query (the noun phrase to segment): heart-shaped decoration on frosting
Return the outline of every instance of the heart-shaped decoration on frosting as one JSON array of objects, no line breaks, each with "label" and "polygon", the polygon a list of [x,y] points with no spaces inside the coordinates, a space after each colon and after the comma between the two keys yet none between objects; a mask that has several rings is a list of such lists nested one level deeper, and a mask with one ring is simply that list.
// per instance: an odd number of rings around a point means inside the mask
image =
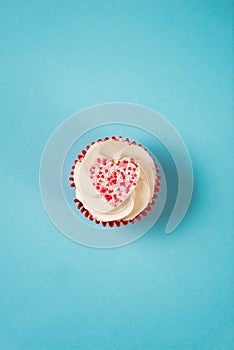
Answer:
[{"label": "heart-shaped decoration on frosting", "polygon": [[95,162],[89,170],[91,180],[93,181],[93,185],[97,191],[111,206],[116,207],[122,203],[130,194],[136,186],[139,179],[140,173],[140,167],[138,163],[132,158],[124,158],[116,161],[116,162],[109,160],[106,158],[97,158]]}]

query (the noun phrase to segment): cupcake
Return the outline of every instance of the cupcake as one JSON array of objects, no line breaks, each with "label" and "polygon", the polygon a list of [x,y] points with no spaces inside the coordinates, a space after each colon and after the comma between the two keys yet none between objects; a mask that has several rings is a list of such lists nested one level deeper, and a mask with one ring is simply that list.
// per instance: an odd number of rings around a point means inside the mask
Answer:
[{"label": "cupcake", "polygon": [[93,221],[104,226],[108,225],[112,228],[115,224],[118,228],[122,224],[134,223],[136,219],[141,221],[142,215],[146,216],[148,211],[152,210],[151,206],[155,203],[156,194],[159,190],[159,179],[157,167],[151,155],[142,145],[128,139],[113,136],[111,139],[107,137],[103,140],[100,139],[88,146],[81,153],[72,168],[70,180],[71,184],[70,186],[75,188],[75,197],[74,201],[83,215]]}]

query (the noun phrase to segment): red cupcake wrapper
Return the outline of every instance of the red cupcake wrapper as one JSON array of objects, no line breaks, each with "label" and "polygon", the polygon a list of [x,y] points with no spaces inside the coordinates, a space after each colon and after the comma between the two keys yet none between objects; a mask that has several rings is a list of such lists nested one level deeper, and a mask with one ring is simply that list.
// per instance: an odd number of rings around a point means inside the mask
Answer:
[{"label": "red cupcake wrapper", "polygon": [[[82,202],[75,198],[73,203],[76,203],[78,210],[87,218],[91,221],[95,221],[96,224],[100,224],[105,227],[108,225],[111,228],[115,226],[119,227],[122,225],[127,226],[129,223],[134,224],[136,220],[141,221],[143,217],[148,215],[148,212],[152,211],[152,207],[156,202],[155,200],[160,189],[160,181],[161,177],[157,175],[157,179],[155,181],[154,194],[152,199],[148,206],[133,219],[129,220],[125,220],[121,219],[122,220],[106,221],[100,221],[94,218],[92,214],[83,206]],[[90,147],[90,145],[87,145],[85,150],[84,148],[73,163],[76,164],[78,161],[81,163]],[[129,138],[123,139],[122,136],[116,137],[117,136],[112,136],[112,139],[117,140],[127,141],[130,144],[139,145],[137,146],[143,147],[142,144],[137,144],[137,142],[135,141],[130,142]],[[75,166],[73,164],[69,179],[70,183],[70,187],[75,187],[74,178],[73,178]],[[96,142],[92,142],[91,146],[97,142],[106,141],[110,139],[108,136],[103,139],[98,139]],[[156,163],[154,162],[156,174],[159,174],[159,170]],[[148,151],[145,147],[144,149],[148,152]]]}]

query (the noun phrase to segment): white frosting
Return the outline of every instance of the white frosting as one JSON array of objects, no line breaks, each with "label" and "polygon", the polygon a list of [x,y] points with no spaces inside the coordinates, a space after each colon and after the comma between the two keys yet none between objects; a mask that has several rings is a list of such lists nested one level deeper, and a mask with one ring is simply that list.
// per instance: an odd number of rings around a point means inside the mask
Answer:
[{"label": "white frosting", "polygon": [[[126,141],[110,139],[106,141],[99,141],[90,147],[82,161],[76,163],[74,171],[74,179],[76,190],[76,197],[93,216],[95,218],[100,221],[130,220],[136,217],[140,212],[144,210],[152,199],[154,191],[156,176],[155,166],[152,158],[145,149],[137,145],[131,145]],[[125,158],[134,158],[140,166],[140,176],[136,186],[130,193],[128,197],[119,205],[113,208],[94,187],[90,177],[89,170],[98,157],[104,157],[115,162],[120,159]]]}]

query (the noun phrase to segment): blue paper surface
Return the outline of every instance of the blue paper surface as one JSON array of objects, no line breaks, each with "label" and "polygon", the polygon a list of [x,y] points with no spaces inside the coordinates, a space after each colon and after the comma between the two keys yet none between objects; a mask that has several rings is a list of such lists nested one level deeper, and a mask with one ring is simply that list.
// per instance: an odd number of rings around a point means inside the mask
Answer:
[{"label": "blue paper surface", "polygon": [[[4,350],[78,350],[129,350],[168,350],[231,350],[233,346],[234,307],[233,300],[234,281],[233,272],[234,257],[233,220],[233,170],[232,39],[232,0],[178,1],[36,1],[0,1],[0,116],[1,143],[0,298],[0,348]],[[79,110],[100,103],[117,101],[132,102],[147,106],[160,112],[178,129],[188,146],[194,167],[195,185],[191,206],[184,220],[174,233],[166,236],[163,225],[159,231],[151,230],[141,239],[126,247],[108,250],[99,250],[83,247],[66,238],[52,225],[42,205],[39,188],[39,167],[42,151],[50,135],[63,120]]]}]

